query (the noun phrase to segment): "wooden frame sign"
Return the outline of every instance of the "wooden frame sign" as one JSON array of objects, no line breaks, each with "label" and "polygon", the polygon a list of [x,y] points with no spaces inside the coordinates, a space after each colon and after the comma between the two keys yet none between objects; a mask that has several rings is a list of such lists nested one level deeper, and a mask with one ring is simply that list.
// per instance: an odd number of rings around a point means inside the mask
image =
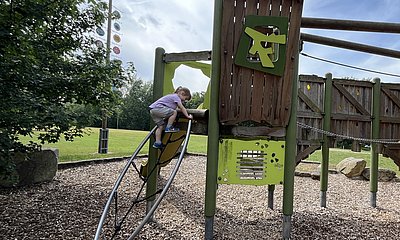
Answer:
[{"label": "wooden frame sign", "polygon": [[242,32],[235,58],[235,64],[241,66],[271,74],[281,76],[284,74],[286,50],[286,43],[288,27],[288,17],[264,16],[248,15],[245,19],[244,31]]}]

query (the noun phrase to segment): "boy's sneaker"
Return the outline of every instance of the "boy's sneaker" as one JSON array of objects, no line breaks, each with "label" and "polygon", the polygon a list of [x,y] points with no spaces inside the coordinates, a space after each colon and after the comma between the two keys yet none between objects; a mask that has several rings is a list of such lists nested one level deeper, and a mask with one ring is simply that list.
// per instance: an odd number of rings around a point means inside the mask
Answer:
[{"label": "boy's sneaker", "polygon": [[163,144],[160,142],[161,143],[154,142],[153,147],[154,148],[159,149],[163,148]]},{"label": "boy's sneaker", "polygon": [[170,127],[165,129],[165,132],[168,133],[175,133],[180,131],[180,129],[179,128],[171,127],[173,126]]}]

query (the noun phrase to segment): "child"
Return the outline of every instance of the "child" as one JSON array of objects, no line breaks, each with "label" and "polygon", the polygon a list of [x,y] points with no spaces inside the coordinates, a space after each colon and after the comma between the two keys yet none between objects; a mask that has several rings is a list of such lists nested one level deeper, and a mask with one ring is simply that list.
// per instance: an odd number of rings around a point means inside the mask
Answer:
[{"label": "child", "polygon": [[159,149],[163,147],[161,140],[162,131],[163,131],[166,119],[167,121],[165,132],[169,133],[178,132],[179,128],[172,127],[177,115],[177,106],[181,110],[184,115],[189,119],[193,118],[187,111],[181,102],[191,99],[191,94],[189,89],[184,87],[179,86],[173,94],[169,94],[160,98],[149,106],[150,112],[151,117],[158,127],[155,133],[156,140],[152,147]]}]

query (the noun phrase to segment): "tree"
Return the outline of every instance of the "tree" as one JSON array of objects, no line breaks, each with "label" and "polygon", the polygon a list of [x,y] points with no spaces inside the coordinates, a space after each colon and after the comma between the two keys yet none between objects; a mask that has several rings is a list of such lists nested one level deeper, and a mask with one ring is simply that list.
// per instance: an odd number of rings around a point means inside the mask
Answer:
[{"label": "tree", "polygon": [[204,97],[205,93],[203,92],[194,92],[192,95],[192,99],[185,104],[185,107],[189,109],[197,109],[201,103],[202,104],[204,101]]},{"label": "tree", "polygon": [[122,105],[120,107],[119,126],[126,129],[149,130],[150,124],[150,115],[148,110],[148,106],[152,103],[152,93],[153,85],[147,82],[143,82],[141,79],[137,79],[136,76],[131,75],[131,79],[132,83],[128,94],[124,97]]},{"label": "tree", "polygon": [[17,151],[24,152],[36,150],[41,146],[33,143],[27,144],[20,143],[19,135],[31,135],[36,130],[41,132],[38,137],[41,144],[56,142],[63,136],[70,141],[83,134],[84,122],[80,121],[81,114],[73,109],[74,104],[83,104],[108,109],[118,101],[119,94],[111,90],[111,86],[119,87],[127,79],[120,61],[106,62],[107,49],[96,48],[91,32],[103,23],[107,15],[107,4],[91,0],[65,0],[61,1],[47,0],[6,0],[0,2],[0,98],[0,177],[5,176],[12,171],[11,157],[13,152]]}]

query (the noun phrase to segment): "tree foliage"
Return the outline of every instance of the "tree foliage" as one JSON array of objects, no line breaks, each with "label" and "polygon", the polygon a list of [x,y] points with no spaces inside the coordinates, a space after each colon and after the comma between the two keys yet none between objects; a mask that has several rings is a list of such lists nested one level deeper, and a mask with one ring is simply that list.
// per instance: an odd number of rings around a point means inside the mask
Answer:
[{"label": "tree foliage", "polygon": [[31,135],[35,129],[41,132],[39,138],[41,143],[56,142],[63,136],[68,140],[72,140],[76,137],[82,135],[85,123],[82,119],[82,113],[73,108],[74,104],[83,104],[108,109],[118,101],[119,95],[111,89],[111,85],[118,88],[127,79],[119,61],[106,62],[107,50],[95,47],[92,31],[106,20],[107,12],[107,4],[91,0],[65,0],[61,1],[47,0],[6,0],[0,2],[0,98],[0,176],[10,171],[10,156],[12,152],[17,151],[23,152],[37,149],[38,145],[32,144],[25,145],[20,142],[18,136],[23,135]]},{"label": "tree foliage", "polygon": [[119,123],[119,128],[142,130],[149,130],[150,124],[150,115],[148,110],[148,106],[152,103],[152,89],[153,87],[151,83],[145,82],[132,76],[133,78],[131,79],[132,83],[128,93],[123,99],[123,102],[120,108]]},{"label": "tree foliage", "polygon": [[204,98],[205,92],[194,92],[193,94],[192,92],[192,97],[190,101],[188,101],[185,105],[186,108],[191,109],[196,109],[204,102]]}]

